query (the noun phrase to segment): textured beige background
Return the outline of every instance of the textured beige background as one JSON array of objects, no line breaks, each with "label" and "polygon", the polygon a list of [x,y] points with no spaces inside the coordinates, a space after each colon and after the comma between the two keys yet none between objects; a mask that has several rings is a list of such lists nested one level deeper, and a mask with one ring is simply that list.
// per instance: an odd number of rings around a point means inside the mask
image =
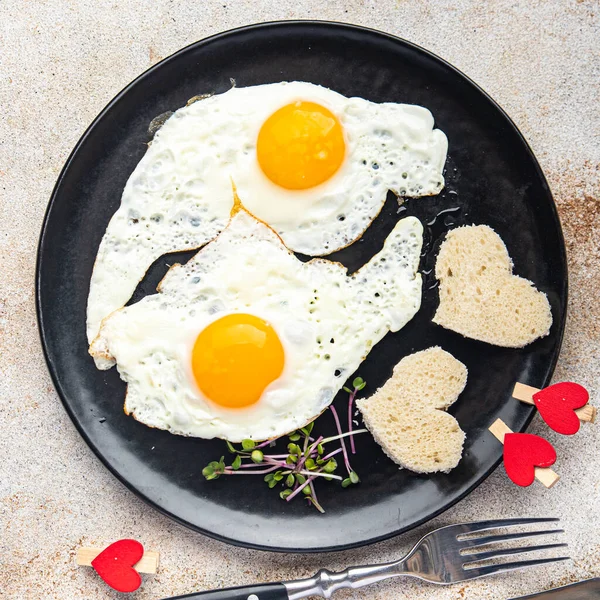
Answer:
[{"label": "textured beige background", "polygon": [[101,582],[91,569],[74,568],[75,549],[82,544],[98,545],[132,535],[163,556],[159,575],[146,577],[136,599],[153,599],[213,587],[304,576],[321,566],[334,568],[397,557],[429,527],[481,517],[561,515],[574,562],[447,588],[434,588],[417,582],[401,581],[383,584],[352,596],[358,598],[504,599],[600,574],[599,426],[587,426],[573,439],[551,434],[536,420],[531,430],[545,434],[557,449],[561,482],[550,491],[537,484],[524,491],[509,483],[501,468],[468,498],[426,527],[384,543],[352,552],[315,556],[288,556],[237,549],[186,530],[147,507],[108,473],[79,437],[54,393],[41,353],[34,313],[34,267],[38,233],[51,189],[70,150],[92,119],[123,86],[151,65],[185,45],[219,31],[254,22],[279,19],[312,18],[359,23],[399,35],[449,60],[488,91],[510,114],[530,142],[552,186],[567,238],[570,269],[570,317],[556,379],[575,379],[588,387],[596,404],[600,372],[600,279],[600,4],[593,0],[508,1],[456,0],[239,1],[231,0],[0,0],[0,597],[5,598],[107,599],[120,597]]}]

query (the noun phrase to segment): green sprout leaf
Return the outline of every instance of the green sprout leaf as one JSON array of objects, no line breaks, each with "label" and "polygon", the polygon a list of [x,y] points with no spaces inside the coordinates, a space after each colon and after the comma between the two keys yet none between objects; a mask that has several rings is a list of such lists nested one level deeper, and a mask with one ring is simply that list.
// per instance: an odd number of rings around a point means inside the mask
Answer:
[{"label": "green sprout leaf", "polygon": [[305,483],[306,482],[306,478],[305,476],[301,474],[297,474],[296,477],[296,479],[299,485],[301,485]]},{"label": "green sprout leaf", "polygon": [[226,441],[226,444],[230,453],[234,454],[238,452],[237,451],[233,445],[228,441]]},{"label": "green sprout leaf", "polygon": [[292,454],[287,457],[286,462],[287,464],[291,464],[296,463],[298,459],[297,455],[292,455]]},{"label": "green sprout leaf", "polygon": [[359,477],[356,472],[352,471],[349,473],[349,477],[350,479],[352,484],[356,484],[360,481]]},{"label": "green sprout leaf", "polygon": [[280,498],[285,500],[292,492],[292,490],[290,489],[284,489],[284,490],[280,492]]},{"label": "green sprout leaf", "polygon": [[324,452],[324,448],[322,444],[320,442],[317,447],[317,451],[319,455],[322,455]]},{"label": "green sprout leaf", "polygon": [[295,477],[291,472],[287,477],[285,483],[286,486],[290,488],[294,485],[295,481]]},{"label": "green sprout leaf", "polygon": [[208,464],[202,471],[203,476],[208,480],[213,480],[218,478],[224,471],[225,467],[224,463],[223,456],[220,462],[213,461]]},{"label": "green sprout leaf", "polygon": [[287,447],[289,453],[297,455],[301,454],[301,450],[299,446],[293,443],[289,443]]},{"label": "green sprout leaf", "polygon": [[352,384],[355,389],[356,390],[360,391],[361,390],[366,386],[366,382],[360,377],[356,377],[353,381]]},{"label": "green sprout leaf", "polygon": [[206,466],[202,471],[202,475],[208,480],[213,479],[215,474],[214,470],[211,466]]},{"label": "green sprout leaf", "polygon": [[288,436],[289,438],[292,442],[296,442],[300,440],[301,438],[301,434],[297,432],[295,432]]},{"label": "green sprout leaf", "polygon": [[232,469],[237,470],[239,469],[242,463],[242,459],[240,455],[238,454],[235,458],[231,465]]},{"label": "green sprout leaf", "polygon": [[245,439],[243,440],[242,441],[242,447],[244,451],[250,451],[254,449],[256,445],[254,441],[250,439]]},{"label": "green sprout leaf", "polygon": [[334,473],[337,467],[337,462],[332,457],[327,463],[324,467],[323,470],[327,473]]},{"label": "green sprout leaf", "polygon": [[343,480],[341,485],[342,485],[343,488],[346,488],[352,484],[352,482],[350,478],[347,478]]},{"label": "green sprout leaf", "polygon": [[315,462],[312,458],[309,458],[305,461],[305,465],[308,470],[314,470],[316,467],[317,466]]},{"label": "green sprout leaf", "polygon": [[271,489],[275,487],[277,485],[278,481],[274,479],[273,479],[268,482],[268,487]]},{"label": "green sprout leaf", "polygon": [[310,436],[311,433],[314,426],[314,421],[313,421],[310,423],[301,429],[301,430],[306,436]]},{"label": "green sprout leaf", "polygon": [[306,485],[303,489],[302,487],[302,493],[307,496],[309,496],[311,493],[310,485]]},{"label": "green sprout leaf", "polygon": [[274,480],[277,482],[279,482],[283,480],[284,475],[282,471],[276,471],[274,475]]},{"label": "green sprout leaf", "polygon": [[272,473],[270,473],[266,475],[265,474],[264,481],[268,483],[274,479],[274,474]]},{"label": "green sprout leaf", "polygon": [[349,388],[344,386],[343,389],[346,392],[350,394],[354,393]]},{"label": "green sprout leaf", "polygon": [[260,450],[253,450],[251,454],[251,459],[253,462],[258,464],[262,462],[264,457],[263,452]]}]

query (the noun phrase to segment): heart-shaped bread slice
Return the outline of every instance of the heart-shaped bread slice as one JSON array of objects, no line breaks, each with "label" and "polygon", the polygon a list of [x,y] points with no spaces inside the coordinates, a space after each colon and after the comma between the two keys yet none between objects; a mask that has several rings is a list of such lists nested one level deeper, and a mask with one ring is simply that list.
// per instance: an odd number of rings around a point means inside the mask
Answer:
[{"label": "heart-shaped bread slice", "polygon": [[538,338],[548,335],[552,321],[550,306],[545,294],[537,290],[531,282],[512,273],[513,265],[503,240],[488,225],[460,227],[450,231],[441,245],[437,260],[435,273],[440,282],[439,290],[440,304],[433,318],[435,323],[470,338],[505,347],[523,347]]},{"label": "heart-shaped bread slice", "polygon": [[465,387],[467,379],[467,367],[438,346],[404,357],[395,367],[391,378],[371,397],[356,401],[362,414],[365,424],[385,453],[400,466],[419,473],[448,472],[457,465],[461,457],[465,435],[455,418],[444,411],[456,400]]}]

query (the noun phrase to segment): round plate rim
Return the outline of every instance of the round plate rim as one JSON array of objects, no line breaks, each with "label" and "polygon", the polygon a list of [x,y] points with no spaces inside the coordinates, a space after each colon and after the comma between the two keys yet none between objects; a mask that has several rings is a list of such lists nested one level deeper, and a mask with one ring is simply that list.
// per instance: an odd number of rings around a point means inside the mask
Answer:
[{"label": "round plate rim", "polygon": [[[154,71],[163,68],[183,54],[229,36],[254,30],[269,30],[284,26],[302,26],[331,28],[335,30],[356,31],[380,37],[404,46],[439,63],[443,67],[450,70],[469,83],[499,112],[526,150],[539,178],[547,188],[551,203],[550,209],[556,223],[561,260],[565,267],[564,292],[561,301],[565,307],[556,334],[556,345],[544,379],[544,387],[550,383],[559,357],[564,335],[568,303],[568,266],[563,232],[556,204],[545,176],[529,144],[513,121],[500,105],[469,77],[449,62],[430,51],[405,39],[373,28],[336,21],[318,20],[276,20],[238,27],[214,34],[187,45],[144,71],[112,98],[86,129],[67,158],[54,186],[43,219],[37,249],[35,272],[35,294],[36,316],[43,354],[55,389],[68,415],[78,432],[96,456],[115,478],[139,498],[159,512],[187,528],[222,542],[241,547],[265,551],[288,553],[311,553],[341,551],[361,547],[391,538],[411,530],[440,515],[466,497],[492,474],[502,461],[502,452],[495,462],[470,485],[439,509],[414,522],[381,535],[350,543],[332,546],[299,548],[264,545],[229,537],[192,524],[163,508],[137,489],[115,470],[86,433],[76,417],[59,382],[58,375],[48,349],[41,300],[42,293],[40,283],[44,249],[50,215],[63,181],[77,153],[93,130],[111,110],[129,91]],[[534,407],[527,407],[528,413],[520,431],[526,431],[536,411]]]}]

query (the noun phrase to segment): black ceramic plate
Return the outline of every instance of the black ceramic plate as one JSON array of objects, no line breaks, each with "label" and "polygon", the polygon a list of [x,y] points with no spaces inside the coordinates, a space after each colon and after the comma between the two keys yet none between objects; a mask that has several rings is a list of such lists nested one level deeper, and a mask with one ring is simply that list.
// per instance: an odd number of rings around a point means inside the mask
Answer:
[{"label": "black ceramic plate", "polygon": [[[510,398],[515,380],[541,387],[549,382],[560,348],[567,300],[567,271],[562,233],[550,191],[536,160],[516,127],[495,103],[471,81],[444,61],[405,41],[367,29],[323,22],[287,22],[247,27],[209,38],[181,51],[145,72],[107,106],[77,144],[56,185],[42,230],[37,267],[37,299],[39,324],[48,365],[61,400],[83,437],[113,474],[152,506],[193,529],[232,543],[264,549],[295,551],[319,551],[354,547],[397,534],[428,520],[465,496],[495,468],[501,458],[501,447],[486,429],[499,416],[515,430],[524,430],[534,411]],[[110,217],[118,207],[125,182],[144,153],[149,121],[163,112],[181,107],[192,95],[229,89],[232,77],[240,87],[287,80],[307,81],[377,102],[415,103],[429,108],[449,140],[445,190],[437,197],[408,200],[400,214],[392,198],[362,240],[335,256],[354,270],[380,248],[385,236],[399,216],[416,215],[426,225],[426,250],[422,263],[424,273],[433,267],[436,250],[447,228],[466,223],[490,224],[505,240],[518,274],[531,280],[548,295],[554,319],[550,335],[520,350],[504,349],[470,340],[430,323],[438,301],[434,278],[426,274],[422,309],[401,332],[385,337],[358,370],[372,392],[389,377],[393,366],[406,354],[438,344],[469,366],[468,386],[452,410],[467,434],[464,456],[458,467],[448,475],[421,476],[397,469],[367,434],[358,438],[354,465],[363,482],[344,490],[327,482],[320,486],[319,499],[326,508],[324,516],[299,501],[286,504],[258,478],[232,477],[206,482],[201,475],[202,466],[223,454],[224,442],[184,438],[148,428],[123,414],[122,405],[125,388],[116,371],[99,372],[88,355],[85,334],[85,311],[91,272],[97,249]],[[158,260],[136,293],[137,298],[152,291],[173,257]],[[334,428],[327,413],[318,421],[321,432]],[[339,396],[335,402],[345,408],[347,398]]]}]

